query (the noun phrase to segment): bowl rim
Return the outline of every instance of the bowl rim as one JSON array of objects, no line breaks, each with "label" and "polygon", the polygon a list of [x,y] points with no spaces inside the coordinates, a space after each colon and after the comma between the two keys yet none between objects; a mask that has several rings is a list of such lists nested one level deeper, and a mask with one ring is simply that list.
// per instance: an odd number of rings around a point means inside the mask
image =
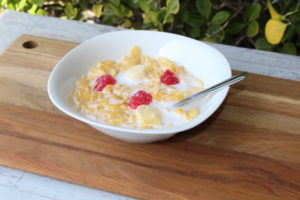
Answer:
[{"label": "bowl rim", "polygon": [[199,120],[194,119],[178,126],[158,128],[156,129],[138,129],[114,126],[102,123],[83,117],[78,114],[76,115],[63,108],[58,102],[56,102],[51,91],[53,90],[51,86],[57,70],[60,68],[62,61],[71,55],[80,48],[90,43],[97,38],[112,34],[118,34],[121,32],[129,32],[152,33],[157,34],[172,35],[173,37],[177,37],[190,40],[195,42],[199,42],[203,45],[209,48],[213,49],[218,52],[219,56],[223,57],[225,62],[226,66],[228,66],[229,78],[232,74],[231,68],[229,63],[225,56],[221,52],[215,48],[201,41],[191,38],[176,34],[172,33],[155,31],[147,30],[118,30],[115,31],[104,33],[91,38],[85,41],[74,48],[62,57],[52,70],[50,75],[48,79],[47,88],[47,92],[50,99],[52,103],[64,113],[78,120],[86,123],[90,125],[107,129],[124,132],[130,133],[149,134],[167,134],[181,132],[193,128],[198,125],[199,125],[206,120],[218,109],[225,99],[229,91],[229,87],[223,89],[217,92],[219,93],[223,92],[218,101],[216,106],[209,111],[206,118],[202,120],[200,117]]}]

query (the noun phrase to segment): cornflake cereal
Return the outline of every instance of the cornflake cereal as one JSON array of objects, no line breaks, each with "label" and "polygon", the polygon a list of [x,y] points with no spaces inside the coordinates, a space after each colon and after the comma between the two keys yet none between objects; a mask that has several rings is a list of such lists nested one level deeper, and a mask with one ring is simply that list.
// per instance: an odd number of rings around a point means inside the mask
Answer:
[{"label": "cornflake cereal", "polygon": [[170,127],[184,123],[197,117],[200,113],[199,107],[194,107],[190,109],[179,108],[173,109],[172,105],[176,102],[204,89],[202,82],[186,71],[183,66],[177,66],[176,63],[166,58],[153,59],[140,53],[140,48],[135,46],[132,49],[129,55],[125,56],[119,63],[110,60],[100,62],[94,67],[90,69],[88,73],[76,82],[76,88],[74,94],[74,100],[78,110],[91,119],[115,126],[142,129],[150,129],[166,127]]}]

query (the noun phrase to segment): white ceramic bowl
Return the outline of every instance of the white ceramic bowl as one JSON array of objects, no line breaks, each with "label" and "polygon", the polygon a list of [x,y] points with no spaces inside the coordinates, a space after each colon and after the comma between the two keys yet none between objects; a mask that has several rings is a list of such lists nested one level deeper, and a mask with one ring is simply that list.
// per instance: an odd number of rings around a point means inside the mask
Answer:
[{"label": "white ceramic bowl", "polygon": [[229,88],[226,88],[214,94],[208,99],[200,101],[201,109],[201,114],[196,118],[182,125],[167,128],[143,130],[124,128],[112,126],[95,121],[89,119],[75,110],[72,105],[73,103],[70,97],[75,86],[75,82],[88,72],[91,67],[96,65],[99,61],[108,60],[120,61],[123,56],[129,52],[134,45],[140,46],[142,54],[155,58],[160,56],[168,58],[185,67],[189,71],[201,80],[206,88],[224,80],[231,76],[231,69],[225,57],[217,50],[199,41],[175,34],[151,31],[116,31],[102,34],[83,43],[66,54],[55,67],[50,76],[48,83],[48,93],[51,100],[55,106],[68,115],[88,124],[102,132],[113,137],[129,142],[140,143],[146,143],[165,139],[170,137],[179,132],[193,128],[201,123],[214,113],[221,104],[226,96]]}]

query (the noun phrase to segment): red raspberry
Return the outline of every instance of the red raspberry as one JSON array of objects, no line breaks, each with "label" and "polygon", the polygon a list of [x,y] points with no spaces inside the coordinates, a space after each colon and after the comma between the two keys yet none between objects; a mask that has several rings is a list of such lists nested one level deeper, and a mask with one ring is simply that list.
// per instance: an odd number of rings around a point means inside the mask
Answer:
[{"label": "red raspberry", "polygon": [[143,105],[149,105],[152,101],[152,96],[146,92],[142,90],[141,90],[137,92],[129,99],[129,104],[128,104],[131,109],[136,109],[138,106]]},{"label": "red raspberry", "polygon": [[112,84],[116,84],[116,80],[110,75],[103,75],[99,77],[96,80],[96,85],[94,87],[94,91],[101,91],[108,85]]},{"label": "red raspberry", "polygon": [[161,82],[167,85],[172,85],[177,84],[179,83],[179,79],[178,78],[171,70],[167,69],[161,77],[160,80],[161,78]]}]

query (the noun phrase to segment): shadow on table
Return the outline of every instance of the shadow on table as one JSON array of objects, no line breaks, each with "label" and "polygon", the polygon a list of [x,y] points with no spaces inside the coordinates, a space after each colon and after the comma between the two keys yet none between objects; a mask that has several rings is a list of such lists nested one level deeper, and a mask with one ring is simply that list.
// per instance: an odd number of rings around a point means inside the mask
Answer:
[{"label": "shadow on table", "polygon": [[157,143],[162,144],[170,143],[174,143],[189,139],[198,135],[202,133],[214,123],[218,118],[223,109],[225,104],[226,104],[226,99],[225,101],[217,111],[210,117],[205,121],[199,125],[193,128],[183,132],[177,134],[171,138],[167,140],[157,142]]},{"label": "shadow on table", "polygon": [[234,98],[234,96],[238,95],[243,91],[244,91],[246,87],[244,83],[242,83],[244,82],[233,85],[231,90],[229,90],[229,93],[222,104],[213,115],[209,117],[209,118],[199,125],[193,128],[183,132],[177,134],[171,138],[163,141],[155,142],[159,144],[174,143],[189,139],[195,137],[200,134],[204,132],[216,121],[226,105],[230,99],[230,98]]}]

